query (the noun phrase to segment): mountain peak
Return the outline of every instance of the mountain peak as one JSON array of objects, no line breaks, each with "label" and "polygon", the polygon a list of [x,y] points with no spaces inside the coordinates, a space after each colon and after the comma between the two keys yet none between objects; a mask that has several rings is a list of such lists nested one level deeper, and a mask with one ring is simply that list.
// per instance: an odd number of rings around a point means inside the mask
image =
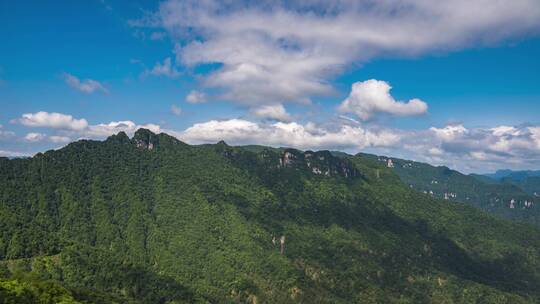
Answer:
[{"label": "mountain peak", "polygon": [[156,136],[156,134],[150,130],[145,128],[139,128],[134,134],[133,139],[147,139],[153,137],[151,136]]},{"label": "mountain peak", "polygon": [[137,146],[138,147],[144,149],[152,150],[156,147],[159,140],[158,135],[157,135],[148,129],[143,128],[139,128],[135,133],[132,139],[132,140]]},{"label": "mountain peak", "polygon": [[120,131],[119,133],[109,136],[106,141],[110,141],[122,143],[129,143],[130,141],[129,137],[128,136],[124,131]]}]

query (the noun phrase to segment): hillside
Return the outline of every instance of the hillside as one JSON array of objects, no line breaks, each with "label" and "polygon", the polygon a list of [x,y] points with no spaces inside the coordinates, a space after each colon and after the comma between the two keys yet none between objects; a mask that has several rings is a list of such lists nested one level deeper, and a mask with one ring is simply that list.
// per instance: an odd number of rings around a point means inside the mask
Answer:
[{"label": "hillside", "polygon": [[368,156],[336,156],[327,151],[230,147],[224,141],[214,145],[189,146],[170,136],[139,129],[132,139],[122,132],[103,141],[82,140],[28,159],[0,159],[0,251],[0,296],[17,303],[25,296],[44,299],[42,303],[55,303],[60,296],[67,303],[427,303],[537,303],[540,299],[540,231],[532,226],[499,219],[469,206],[425,195],[402,183],[394,171]]},{"label": "hillside", "polygon": [[488,174],[484,174],[484,176],[500,181],[500,180],[508,178],[515,181],[521,181],[526,178],[529,177],[540,177],[540,170],[530,170],[516,171],[510,170],[506,169],[508,170],[499,170],[494,173]]},{"label": "hillside", "polygon": [[540,197],[540,177],[538,176],[530,176],[528,177],[527,177],[522,180],[518,181],[504,179],[503,178],[502,183],[509,183],[515,185],[519,187],[524,191],[536,197]]},{"label": "hillside", "polygon": [[525,192],[535,197],[540,197],[540,171],[534,171],[530,170],[522,171],[502,170],[498,170],[497,172],[492,174],[478,175],[474,175],[475,178],[494,183],[503,184],[511,184],[517,186]]},{"label": "hillside", "polygon": [[510,183],[498,182],[485,176],[473,175],[466,175],[443,166],[436,167],[428,164],[395,158],[391,158],[367,154],[360,155],[387,166],[388,159],[392,160],[392,171],[396,173],[404,183],[416,190],[433,197],[464,203],[504,218],[525,222],[540,226],[540,197],[534,195],[525,191],[516,184]]}]

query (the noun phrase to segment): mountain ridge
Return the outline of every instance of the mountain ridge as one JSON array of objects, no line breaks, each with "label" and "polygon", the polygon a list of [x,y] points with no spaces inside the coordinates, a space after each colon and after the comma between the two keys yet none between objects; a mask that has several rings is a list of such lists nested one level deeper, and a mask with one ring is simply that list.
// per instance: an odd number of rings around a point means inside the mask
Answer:
[{"label": "mountain ridge", "polygon": [[358,154],[386,164],[388,159],[393,160],[392,169],[400,178],[403,182],[416,190],[435,197],[461,202],[491,213],[504,218],[526,222],[540,226],[540,197],[526,191],[519,185],[512,183],[499,182],[491,180],[484,176],[462,174],[445,166],[433,166],[429,164],[396,158],[369,154],[360,153]]},{"label": "mountain ridge", "polygon": [[[247,303],[349,303],[353,302],[394,303],[440,302],[533,303],[540,299],[540,232],[533,226],[501,220],[467,205],[430,197],[411,189],[385,164],[360,155],[343,158],[326,151],[277,150],[270,148],[257,152],[224,144],[194,146],[144,131],[127,142],[125,134],[117,134],[104,141],[78,141],[58,150],[47,152],[28,159],[0,160],[0,271],[5,278],[0,281],[0,294],[11,287],[33,279],[17,279],[17,272],[29,273],[39,280],[57,282],[78,301],[110,295],[110,302],[121,303]],[[273,240],[282,236],[285,240],[283,254]]]}]

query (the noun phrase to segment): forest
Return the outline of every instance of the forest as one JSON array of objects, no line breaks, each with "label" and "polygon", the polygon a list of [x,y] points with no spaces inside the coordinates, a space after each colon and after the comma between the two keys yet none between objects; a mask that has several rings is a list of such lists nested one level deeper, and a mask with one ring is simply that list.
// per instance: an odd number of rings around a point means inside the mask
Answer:
[{"label": "forest", "polygon": [[357,154],[361,156],[386,164],[388,159],[392,160],[392,171],[398,175],[403,182],[418,191],[434,197],[465,203],[500,217],[512,220],[530,223],[540,227],[540,196],[535,195],[536,191],[540,194],[540,178],[535,176],[518,179],[504,178],[497,180],[484,175],[474,174],[467,175],[443,166],[433,166],[429,164],[394,158],[365,154]]},{"label": "forest", "polygon": [[103,141],[83,140],[28,158],[0,158],[0,303],[513,303],[540,303],[540,232],[536,226],[518,219],[511,221],[469,203],[445,199],[424,193],[402,181],[395,169],[371,156],[338,154],[327,151],[304,151],[253,146],[234,147],[222,142],[210,145],[188,145],[167,134],[156,134],[140,128],[132,138],[122,132]]}]

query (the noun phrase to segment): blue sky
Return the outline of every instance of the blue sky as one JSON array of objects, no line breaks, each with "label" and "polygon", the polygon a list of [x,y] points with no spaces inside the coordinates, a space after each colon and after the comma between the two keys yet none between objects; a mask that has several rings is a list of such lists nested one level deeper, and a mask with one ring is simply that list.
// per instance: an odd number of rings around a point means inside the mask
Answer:
[{"label": "blue sky", "polygon": [[[31,155],[82,138],[102,139],[121,130],[131,133],[140,126],[172,134],[189,143],[217,142],[222,139],[232,144],[260,144],[308,149],[336,149],[353,153],[361,151],[377,153],[446,165],[467,172],[485,172],[501,168],[540,169],[540,3],[532,0],[503,1],[485,8],[485,1],[455,1],[452,6],[417,0],[407,0],[408,10],[383,0],[374,9],[365,5],[365,1],[335,1],[307,5],[300,2],[234,2],[226,7],[212,1],[205,2],[168,0],[162,2],[97,0],[48,3],[41,1],[4,1],[0,3],[0,126],[0,154],[8,156]],[[483,16],[475,15],[481,9]]]}]

